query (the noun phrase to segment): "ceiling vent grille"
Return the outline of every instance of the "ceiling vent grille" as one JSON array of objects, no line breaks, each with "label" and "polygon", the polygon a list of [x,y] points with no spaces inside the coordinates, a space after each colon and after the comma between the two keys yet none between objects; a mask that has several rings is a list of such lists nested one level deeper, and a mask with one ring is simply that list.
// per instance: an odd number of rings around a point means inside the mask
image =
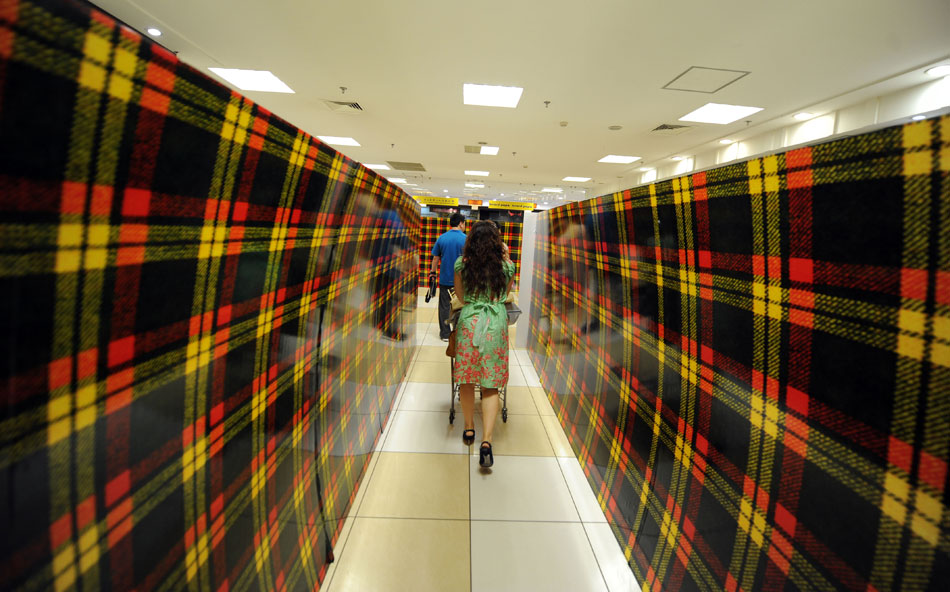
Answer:
[{"label": "ceiling vent grille", "polygon": [[480,154],[481,150],[481,146],[465,145],[464,148],[465,153],[474,154]]},{"label": "ceiling vent grille", "polygon": [[651,130],[651,134],[663,136],[674,136],[682,134],[691,130],[694,126],[674,124],[666,124],[664,123]]},{"label": "ceiling vent grille", "polygon": [[392,161],[386,161],[392,168],[396,170],[407,171],[417,171],[422,172],[427,171],[421,163],[406,162]]},{"label": "ceiling vent grille", "polygon": [[338,113],[342,113],[355,114],[363,112],[363,108],[356,102],[324,100],[323,102],[329,110]]}]

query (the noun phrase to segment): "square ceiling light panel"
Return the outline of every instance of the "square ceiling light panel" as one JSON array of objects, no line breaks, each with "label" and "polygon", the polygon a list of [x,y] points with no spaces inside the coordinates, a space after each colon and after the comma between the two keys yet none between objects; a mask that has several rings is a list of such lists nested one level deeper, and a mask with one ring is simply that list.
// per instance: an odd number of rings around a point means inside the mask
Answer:
[{"label": "square ceiling light panel", "polygon": [[519,87],[499,86],[465,83],[463,86],[463,103],[468,105],[513,108],[517,107],[523,92],[523,88]]},{"label": "square ceiling light panel", "polygon": [[640,157],[636,156],[612,155],[608,155],[597,161],[603,163],[628,164],[640,159]]},{"label": "square ceiling light panel", "polygon": [[715,93],[742,78],[751,72],[745,71],[692,66],[662,87],[663,89],[705,93],[710,94]]},{"label": "square ceiling light panel", "polygon": [[728,124],[763,110],[763,108],[747,106],[734,105],[714,103],[707,103],[707,104],[680,118],[678,120],[693,122],[719,124]]},{"label": "square ceiling light panel", "polygon": [[390,169],[392,168],[385,164],[365,164],[364,166],[371,169],[376,170],[392,170]]},{"label": "square ceiling light panel", "polygon": [[585,182],[590,181],[590,177],[583,177],[567,176],[569,177],[565,177],[561,180],[565,181],[572,182]]},{"label": "square ceiling light panel", "polygon": [[358,147],[361,146],[356,140],[350,137],[321,136],[318,135],[317,138],[326,144],[331,145],[356,146]]},{"label": "square ceiling light panel", "polygon": [[463,172],[467,175],[476,176],[489,176],[490,172],[486,171],[472,170],[466,170]]},{"label": "square ceiling light panel", "polygon": [[495,146],[488,146],[484,145],[480,147],[480,154],[485,155],[497,155],[499,151],[499,147]]},{"label": "square ceiling light panel", "polygon": [[284,93],[295,93],[291,88],[269,71],[244,70],[240,69],[209,68],[209,70],[241,90],[248,91],[254,91]]}]

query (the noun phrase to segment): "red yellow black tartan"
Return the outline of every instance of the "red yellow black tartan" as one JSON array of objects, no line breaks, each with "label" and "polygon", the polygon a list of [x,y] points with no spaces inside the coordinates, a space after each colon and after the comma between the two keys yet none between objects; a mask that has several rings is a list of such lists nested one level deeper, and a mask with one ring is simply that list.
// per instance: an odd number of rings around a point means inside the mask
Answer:
[{"label": "red yellow black tartan", "polygon": [[398,188],[260,107],[181,63],[174,55],[88,6],[60,0],[0,0],[0,407],[0,589],[287,590],[316,589],[326,573],[327,558],[412,354],[411,341],[402,339],[416,302],[420,207]]},{"label": "red yellow black tartan", "polygon": [[635,574],[646,590],[946,590],[950,583],[950,522],[947,469],[950,433],[950,115],[730,165],[550,210],[539,219],[529,346],[542,383]]},{"label": "red yellow black tartan", "polygon": [[[419,271],[419,288],[427,289],[428,275],[431,269],[432,261],[432,249],[439,236],[450,229],[449,219],[432,216],[423,216],[422,221],[422,237],[419,260],[420,264]],[[523,224],[516,222],[497,222],[502,235],[502,239],[509,247],[510,258],[516,264],[515,277],[515,286],[520,282],[520,262],[522,250],[522,232]]]}]

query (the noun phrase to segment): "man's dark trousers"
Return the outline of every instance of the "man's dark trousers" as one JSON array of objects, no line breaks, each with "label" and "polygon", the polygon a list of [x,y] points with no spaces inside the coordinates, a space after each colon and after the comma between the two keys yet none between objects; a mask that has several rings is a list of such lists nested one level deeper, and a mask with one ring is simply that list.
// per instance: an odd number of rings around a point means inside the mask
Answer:
[{"label": "man's dark trousers", "polygon": [[448,323],[451,311],[451,296],[450,291],[454,286],[439,284],[439,295],[438,314],[440,333],[440,339],[448,339],[451,331]]}]

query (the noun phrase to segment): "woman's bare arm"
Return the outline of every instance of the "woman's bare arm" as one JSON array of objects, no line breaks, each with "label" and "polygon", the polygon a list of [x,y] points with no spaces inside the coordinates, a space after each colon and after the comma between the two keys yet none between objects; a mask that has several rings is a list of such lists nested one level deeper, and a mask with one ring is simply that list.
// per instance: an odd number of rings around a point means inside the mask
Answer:
[{"label": "woman's bare arm", "polygon": [[465,298],[464,289],[461,273],[456,269],[454,276],[455,276],[454,283],[455,293],[461,303],[465,304],[464,296]]}]

